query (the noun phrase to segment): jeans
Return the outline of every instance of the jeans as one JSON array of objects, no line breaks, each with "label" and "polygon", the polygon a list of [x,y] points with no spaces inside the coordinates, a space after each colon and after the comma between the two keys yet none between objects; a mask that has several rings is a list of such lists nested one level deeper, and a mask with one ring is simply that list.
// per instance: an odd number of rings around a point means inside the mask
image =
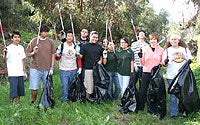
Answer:
[{"label": "jeans", "polygon": [[[170,94],[170,116],[177,116],[178,114],[178,107],[177,98],[174,94]],[[172,81],[172,79],[167,79],[168,83],[169,87]]]},{"label": "jeans", "polygon": [[61,86],[61,102],[64,102],[68,100],[68,92],[69,86],[72,81],[73,80],[75,75],[77,72],[77,70],[69,71],[60,70],[60,74]]},{"label": "jeans", "polygon": [[[109,97],[112,101],[112,99],[117,100],[119,96],[121,88],[120,90],[119,80],[118,77],[117,72],[108,72],[109,78],[110,78],[110,82],[108,87],[108,91]],[[114,90],[113,88],[114,86]]]},{"label": "jeans", "polygon": [[46,83],[46,78],[48,74],[48,71],[33,69],[34,68],[30,68],[30,85],[29,89],[34,90],[38,90],[40,82],[41,79],[42,81],[42,88],[44,88]]},{"label": "jeans", "polygon": [[118,73],[119,82],[121,89],[121,93],[122,97],[125,91],[128,86],[130,80],[130,76],[123,76]]}]

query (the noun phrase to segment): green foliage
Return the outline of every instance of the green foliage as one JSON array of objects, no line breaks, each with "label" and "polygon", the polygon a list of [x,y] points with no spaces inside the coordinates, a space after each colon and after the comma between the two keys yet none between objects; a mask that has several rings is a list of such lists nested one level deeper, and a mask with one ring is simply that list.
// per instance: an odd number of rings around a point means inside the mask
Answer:
[{"label": "green foliage", "polygon": [[[130,20],[131,15],[134,19],[134,23],[138,31],[141,30],[145,30],[147,33],[147,37],[150,32],[157,32],[162,35],[168,22],[167,21],[168,14],[164,10],[160,15],[155,14],[152,8],[148,6],[148,1],[140,0],[135,1],[129,0],[124,1],[118,0],[111,0],[107,1],[103,0],[90,0],[92,1],[85,0],[73,1],[63,0],[56,1],[58,0],[28,0],[23,3],[16,2],[11,2],[11,0],[6,1],[4,0],[2,1],[3,5],[0,10],[2,11],[3,23],[5,23],[5,27],[11,29],[26,29],[35,33],[37,32],[37,28],[39,23],[40,15],[43,15],[43,22],[51,26],[54,24],[56,24],[57,33],[61,30],[61,28],[58,9],[55,7],[55,3],[59,2],[62,13],[64,24],[66,30],[71,29],[71,24],[69,18],[69,13],[72,13],[74,26],[75,28],[75,33],[79,35],[81,28],[88,28],[91,32],[91,30],[95,30],[99,32],[100,38],[105,37],[106,33],[105,27],[107,19],[111,21],[111,26],[113,39],[116,40],[123,36],[128,36],[131,41],[131,39],[136,40],[133,31]],[[33,16],[28,16],[33,12],[34,12]],[[7,10],[4,9],[6,6]]]}]

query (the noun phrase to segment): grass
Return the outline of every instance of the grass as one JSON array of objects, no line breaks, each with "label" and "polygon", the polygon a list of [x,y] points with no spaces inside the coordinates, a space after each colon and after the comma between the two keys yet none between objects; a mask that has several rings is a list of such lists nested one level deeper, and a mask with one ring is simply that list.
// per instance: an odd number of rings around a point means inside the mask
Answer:
[{"label": "grass", "polygon": [[[178,125],[182,124],[189,125],[195,125],[200,124],[200,111],[194,114],[190,114],[187,118],[179,117],[175,119],[170,118],[168,109],[167,115],[163,120],[159,120],[157,117],[149,116],[146,111],[138,112],[139,113],[120,114],[118,104],[120,104],[120,100],[115,101],[111,102],[105,102],[99,105],[86,102],[87,103],[74,102],[68,101],[70,102],[62,103],[60,101],[60,86],[59,73],[58,68],[56,68],[53,76],[54,86],[54,94],[56,103],[54,108],[50,108],[44,113],[43,107],[37,108],[38,107],[30,104],[31,99],[29,87],[29,83],[27,80],[25,83],[25,89],[26,95],[21,98],[21,103],[17,105],[18,104],[9,105],[9,84],[4,85],[0,87],[0,96],[1,94],[0,103],[0,124],[3,125],[19,125],[17,124],[24,125],[33,125],[37,124],[41,125],[45,124],[56,125],[67,125],[65,124],[74,125],[94,125],[92,124],[99,125],[117,125],[115,124],[126,125],[128,124],[133,125],[138,125],[136,124],[143,125]],[[194,67],[194,73],[199,84],[200,79],[199,74],[199,67],[196,66],[196,64],[192,64],[192,67]],[[41,94],[41,89],[39,94]],[[39,101],[39,96],[38,99]]]}]

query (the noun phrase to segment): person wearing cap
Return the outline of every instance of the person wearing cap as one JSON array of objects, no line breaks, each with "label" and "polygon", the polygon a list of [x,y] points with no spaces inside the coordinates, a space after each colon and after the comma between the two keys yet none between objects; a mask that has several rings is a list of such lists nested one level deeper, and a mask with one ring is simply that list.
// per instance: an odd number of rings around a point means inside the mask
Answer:
[{"label": "person wearing cap", "polygon": [[82,60],[82,62],[84,81],[84,85],[86,89],[86,100],[90,102],[93,101],[91,97],[90,99],[90,96],[93,92],[94,85],[93,78],[93,66],[96,61],[98,61],[98,64],[101,64],[102,62],[102,57],[103,49],[101,45],[97,43],[98,39],[98,32],[94,31],[91,31],[90,34],[90,39],[89,43],[83,44],[80,51],[79,58],[83,59]]},{"label": "person wearing cap", "polygon": [[[183,65],[186,61],[192,59],[192,56],[190,50],[188,49],[186,44],[181,40],[181,36],[177,34],[172,34],[170,37],[170,41],[167,49],[165,49],[165,50],[162,57],[163,64],[166,66],[166,77],[168,84],[169,85],[170,85],[172,81],[178,72],[178,71]],[[170,116],[173,117],[177,117],[178,115],[178,109],[177,98],[174,94],[170,94],[170,103],[169,107],[170,111]],[[184,114],[183,112],[183,116],[186,116],[185,112]]]},{"label": "person wearing cap", "polygon": [[139,90],[141,86],[141,79],[142,71],[142,67],[140,61],[140,57],[139,59],[138,53],[141,52],[143,47],[148,46],[148,43],[145,42],[145,33],[144,31],[140,31],[138,35],[138,39],[139,38],[135,43],[134,41],[131,45],[131,48],[134,53],[134,74],[133,81],[135,86],[139,78]]},{"label": "person wearing cap", "polygon": [[120,39],[120,43],[121,51],[120,50],[117,54],[118,62],[118,72],[117,70],[118,74],[119,82],[121,89],[121,94],[123,97],[123,95],[125,91],[128,86],[130,79],[131,78],[133,77],[134,67],[134,53],[129,46],[128,38],[124,37]]},{"label": "person wearing cap", "polygon": [[48,74],[48,73],[52,75],[53,73],[54,62],[56,49],[54,42],[50,39],[47,36],[50,29],[49,28],[47,25],[43,24],[40,28],[39,38],[37,37],[32,39],[27,47],[26,51],[26,55],[30,58],[32,58],[31,62],[30,63],[30,85],[29,89],[31,90],[32,99],[31,104],[35,103],[37,98],[40,80],[42,80],[42,89],[46,83],[46,78]]},{"label": "person wearing cap", "polygon": [[[158,34],[154,33],[151,33],[149,36],[149,41],[150,45],[146,47],[143,47],[143,51],[138,53],[138,55],[140,58],[140,62],[143,67],[142,77],[141,82],[141,87],[139,93],[139,98],[137,110],[144,110],[145,105],[147,98],[147,90],[152,76],[151,75],[152,68],[159,65],[160,64],[162,64],[162,55],[164,51],[164,50],[160,45],[159,47],[158,41],[159,43],[159,38]],[[150,113],[148,109],[148,113],[152,114]],[[149,107],[147,108],[151,108],[153,107]],[[154,110],[156,109],[152,109],[150,110]]]}]

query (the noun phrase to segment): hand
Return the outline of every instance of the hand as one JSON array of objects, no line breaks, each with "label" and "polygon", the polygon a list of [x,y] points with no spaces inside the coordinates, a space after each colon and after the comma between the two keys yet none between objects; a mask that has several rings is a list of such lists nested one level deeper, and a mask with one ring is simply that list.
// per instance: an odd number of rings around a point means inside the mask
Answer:
[{"label": "hand", "polygon": [[24,71],[24,76],[23,74],[24,80],[26,80],[28,76],[27,75],[26,71]]},{"label": "hand", "polygon": [[66,33],[62,30],[60,31],[61,35],[61,40],[62,42],[66,42]]},{"label": "hand", "polygon": [[139,58],[142,58],[142,52],[139,52],[138,54]]},{"label": "hand", "polygon": [[80,74],[81,74],[82,68],[78,68],[78,69],[77,73]]},{"label": "hand", "polygon": [[60,60],[61,58],[61,56],[56,54],[55,57],[56,60]]},{"label": "hand", "polygon": [[168,57],[167,59],[164,60],[165,65],[167,65],[169,61]]},{"label": "hand", "polygon": [[33,52],[34,54],[38,52],[38,46],[36,46],[33,48]]},{"label": "hand", "polygon": [[66,38],[62,38],[61,40],[62,42],[66,42]]},{"label": "hand", "polygon": [[130,74],[130,78],[133,78],[134,76],[134,72],[131,72]]},{"label": "hand", "polygon": [[141,48],[138,54],[139,58],[142,58],[143,53],[142,55],[142,50]]},{"label": "hand", "polygon": [[52,67],[50,67],[49,74],[50,75],[54,74],[53,73],[54,68]]},{"label": "hand", "polygon": [[192,62],[191,58],[190,60],[189,58],[188,63],[191,64]]},{"label": "hand", "polygon": [[107,50],[104,50],[103,53],[103,58],[107,58]]},{"label": "hand", "polygon": [[5,47],[3,51],[5,57],[7,54],[7,48]]}]

